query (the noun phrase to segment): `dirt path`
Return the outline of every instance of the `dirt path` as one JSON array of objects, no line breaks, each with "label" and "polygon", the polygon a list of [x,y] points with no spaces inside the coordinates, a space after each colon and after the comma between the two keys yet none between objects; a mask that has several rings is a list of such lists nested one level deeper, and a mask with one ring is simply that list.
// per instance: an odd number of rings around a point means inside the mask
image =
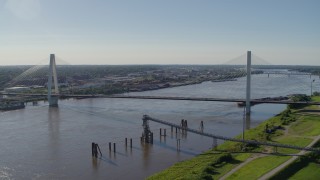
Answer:
[{"label": "dirt path", "polygon": [[[298,157],[307,153],[307,151],[301,151],[297,154],[298,155],[291,158],[276,168],[270,171],[261,177],[260,176],[259,180],[263,180],[271,178],[273,176],[287,166],[296,160]],[[306,147],[311,147],[317,142],[320,140],[320,136],[315,137],[314,140]]]}]

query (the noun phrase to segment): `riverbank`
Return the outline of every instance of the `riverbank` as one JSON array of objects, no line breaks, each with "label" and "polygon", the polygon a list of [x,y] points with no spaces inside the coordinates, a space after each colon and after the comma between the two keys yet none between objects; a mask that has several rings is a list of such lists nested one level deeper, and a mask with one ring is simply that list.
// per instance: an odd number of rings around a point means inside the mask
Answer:
[{"label": "riverbank", "polygon": [[[260,177],[283,163],[290,159],[292,155],[300,152],[296,150],[279,148],[275,152],[275,149],[269,147],[255,146],[249,145],[243,146],[242,144],[233,142],[226,142],[220,145],[219,145],[217,149],[208,151],[190,160],[180,162],[167,169],[148,178],[149,179],[218,179],[222,177],[225,179],[256,179]],[[320,113],[309,113],[308,110],[319,111],[319,107],[314,106],[310,106],[305,108],[286,110],[278,115],[262,123],[255,128],[246,131],[245,134],[246,139],[250,139],[262,141],[271,141],[286,144],[290,144],[298,146],[307,146],[316,136],[320,135]],[[225,176],[231,169],[236,169],[232,173]],[[312,99],[319,101],[319,96]],[[279,126],[282,128],[273,128]],[[314,164],[309,167],[313,168]],[[222,157],[229,157],[227,158],[220,158]]]},{"label": "riverbank", "polygon": [[21,109],[25,108],[24,102],[18,101],[0,101],[0,111],[7,111]]}]

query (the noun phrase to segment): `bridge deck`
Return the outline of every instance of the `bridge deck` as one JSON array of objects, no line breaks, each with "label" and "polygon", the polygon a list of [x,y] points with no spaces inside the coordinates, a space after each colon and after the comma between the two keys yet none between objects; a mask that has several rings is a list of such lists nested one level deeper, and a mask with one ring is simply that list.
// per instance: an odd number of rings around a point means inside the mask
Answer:
[{"label": "bridge deck", "polygon": [[[178,100],[199,101],[207,101],[228,102],[246,102],[246,100],[244,99],[228,98],[213,98],[193,97],[181,97],[161,96],[135,96],[129,95],[131,96],[123,95],[74,95],[66,94],[54,95],[54,94],[51,96],[57,96],[65,98],[113,98],[134,99],[148,99],[169,100]],[[274,100],[269,100],[253,99],[249,102],[259,104],[259,103],[278,104],[293,104],[314,105],[320,105],[320,102],[310,102],[304,101],[296,102],[289,100],[284,100],[280,101]],[[0,93],[2,95],[26,96],[45,97],[47,97],[47,94],[31,94],[11,93]]]},{"label": "bridge deck", "polygon": [[288,72],[274,71],[264,71],[263,74],[271,74],[286,75],[313,75],[311,73],[299,72]]},{"label": "bridge deck", "polygon": [[[189,128],[184,128],[184,130],[197,134],[213,138],[229,141],[244,143],[252,144],[269,146],[286,148],[293,149],[311,151],[320,152],[320,149],[318,148],[307,147],[303,147],[285,144],[275,143],[267,142],[263,142],[251,140],[245,140],[228,137],[216,135],[214,134],[208,133],[193,129]],[[142,119],[149,120],[159,123],[174,127],[181,129],[183,128],[179,125],[161,120],[153,118],[147,115],[144,115]]]}]

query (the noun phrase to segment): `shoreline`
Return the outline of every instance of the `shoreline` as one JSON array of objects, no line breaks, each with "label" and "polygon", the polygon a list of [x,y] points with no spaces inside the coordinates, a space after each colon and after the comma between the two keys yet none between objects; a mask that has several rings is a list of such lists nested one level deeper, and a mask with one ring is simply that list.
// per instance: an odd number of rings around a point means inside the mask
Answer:
[{"label": "shoreline", "polygon": [[[295,152],[295,150],[287,149],[281,150],[280,154],[270,152],[271,148],[261,147],[251,147],[247,145],[244,146],[240,144],[234,143],[229,141],[225,141],[216,148],[207,151],[188,160],[176,163],[164,170],[154,174],[146,179],[157,179],[161,178],[170,179],[174,179],[179,177],[178,174],[185,174],[179,178],[188,177],[193,177],[196,179],[218,179],[225,176],[231,170],[236,169],[227,177],[239,178],[238,176],[234,176],[233,173],[238,171],[239,169],[243,171],[242,166],[247,166],[247,164],[237,167],[237,166],[242,164],[241,162],[248,163],[250,165],[263,158],[270,158],[277,157],[277,155],[281,155],[281,152],[285,153],[290,152]],[[280,113],[262,122],[256,127],[252,129],[245,131],[247,138],[245,139],[268,139],[273,141],[286,136],[287,130],[280,129],[274,130],[274,133],[266,133],[260,134],[267,131],[268,123],[270,129],[270,124],[274,127],[281,122],[281,117],[285,114],[287,110],[285,110]],[[221,165],[214,165],[213,163],[222,156],[227,155],[232,157],[231,160],[223,161]],[[299,108],[293,112],[294,117],[299,117],[302,116],[294,113],[301,111],[304,108]],[[192,170],[191,166],[192,164],[191,162],[198,165],[197,170]],[[286,156],[279,157],[282,157],[277,159],[278,163],[286,160]],[[201,156],[209,156],[205,159],[202,159]],[[290,128],[292,123],[289,123],[290,126],[286,126],[286,128]],[[301,140],[297,140],[292,143],[297,143]],[[241,138],[241,134],[235,137]],[[284,142],[280,141],[280,142],[288,144],[285,140]],[[302,141],[307,145],[310,143],[306,142]],[[189,172],[189,167],[192,172]],[[244,147],[246,150],[242,151]],[[233,161],[238,163],[232,163]],[[301,144],[300,146],[305,146]],[[178,171],[180,172],[173,172]]]}]

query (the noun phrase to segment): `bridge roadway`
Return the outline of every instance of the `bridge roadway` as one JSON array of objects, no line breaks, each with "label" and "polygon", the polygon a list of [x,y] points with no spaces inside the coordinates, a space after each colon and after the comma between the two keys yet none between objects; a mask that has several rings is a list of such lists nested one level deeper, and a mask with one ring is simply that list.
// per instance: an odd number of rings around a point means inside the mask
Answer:
[{"label": "bridge roadway", "polygon": [[[180,97],[160,96],[147,96],[117,95],[79,95],[65,94],[61,94],[59,95],[52,95],[54,96],[58,96],[61,98],[113,98],[134,99],[148,99],[169,100],[178,100],[199,101],[208,101],[229,102],[238,102],[243,103],[247,101],[245,99],[227,98],[213,98],[193,97]],[[257,99],[252,99],[250,102],[254,104],[268,103],[269,104],[291,104],[316,105],[320,105],[320,102],[316,102],[302,101],[296,102],[289,100],[284,100],[280,101],[275,100],[271,100],[265,99],[267,100]],[[12,93],[0,93],[2,95],[24,96],[47,97],[47,94],[32,94]]]},{"label": "bridge roadway", "polygon": [[[221,139],[221,140],[237,142],[244,143],[252,144],[269,146],[276,147],[287,148],[292,149],[309,151],[320,152],[320,148],[304,147],[296,146],[292,145],[284,144],[277,143],[265,142],[250,140],[245,140],[228,137],[216,135],[214,134],[208,133],[193,129],[189,128],[184,128],[182,129],[196,134],[197,134],[205,136],[212,138]],[[179,125],[161,120],[153,118],[147,115],[143,115],[143,120],[148,120],[163,124],[181,129],[183,128]]]},{"label": "bridge roadway", "polygon": [[287,75],[309,75],[309,76],[313,74],[309,73],[301,72],[288,72],[274,71],[264,71],[263,74],[272,74]]}]

